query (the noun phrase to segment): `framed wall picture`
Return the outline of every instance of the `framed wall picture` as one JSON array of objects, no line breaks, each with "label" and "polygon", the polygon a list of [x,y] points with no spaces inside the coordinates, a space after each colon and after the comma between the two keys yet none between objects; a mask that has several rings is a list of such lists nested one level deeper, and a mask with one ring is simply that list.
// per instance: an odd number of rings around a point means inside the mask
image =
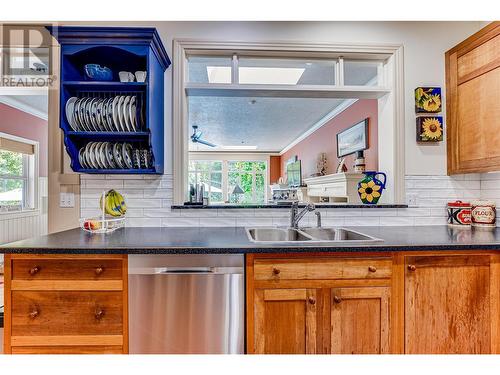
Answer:
[{"label": "framed wall picture", "polygon": [[416,128],[417,142],[441,142],[443,139],[443,116],[435,116],[431,117],[427,116],[416,117]]},{"label": "framed wall picture", "polygon": [[442,108],[441,87],[417,87],[415,90],[415,113],[437,113],[441,112]]},{"label": "framed wall picture", "polygon": [[368,148],[368,128],[369,120],[368,118],[336,134],[337,142],[337,156],[340,158]]}]

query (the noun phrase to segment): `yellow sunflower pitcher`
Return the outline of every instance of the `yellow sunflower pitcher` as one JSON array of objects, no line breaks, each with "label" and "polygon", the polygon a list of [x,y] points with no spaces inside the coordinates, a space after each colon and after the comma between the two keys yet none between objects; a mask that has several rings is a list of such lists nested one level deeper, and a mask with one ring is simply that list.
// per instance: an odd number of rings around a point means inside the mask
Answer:
[{"label": "yellow sunflower pitcher", "polygon": [[[386,174],[382,172],[372,171],[366,171],[365,174],[365,178],[358,183],[358,193],[362,202],[365,204],[377,204],[377,203],[381,196],[383,189],[385,189],[386,178]],[[383,182],[376,177],[378,175],[383,176]]]}]

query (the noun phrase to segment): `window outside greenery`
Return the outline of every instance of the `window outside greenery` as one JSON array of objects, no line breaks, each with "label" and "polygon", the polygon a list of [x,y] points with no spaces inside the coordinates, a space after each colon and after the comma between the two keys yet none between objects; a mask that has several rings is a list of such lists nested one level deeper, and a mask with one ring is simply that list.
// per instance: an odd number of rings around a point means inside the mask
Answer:
[{"label": "window outside greenery", "polygon": [[[258,161],[228,161],[228,186],[229,202],[232,203],[248,204],[257,203],[265,203],[265,183],[266,163]],[[234,189],[237,183],[245,193],[240,195],[231,194]]]},{"label": "window outside greenery", "polygon": [[203,161],[199,160],[193,161],[192,159],[189,163],[189,184],[194,185],[203,183],[205,187],[205,191],[207,194],[211,203],[222,203],[224,202],[222,190],[222,161]]},{"label": "window outside greenery", "polygon": [[24,154],[4,150],[0,150],[0,211],[14,211],[24,209],[26,182],[27,184],[24,158]]},{"label": "window outside greenery", "polygon": [[[205,187],[205,191],[209,198],[209,204],[218,204],[226,202],[230,203],[247,204],[261,204],[265,202],[267,163],[263,161],[242,161],[220,160],[189,160],[189,184],[203,183]],[[244,194],[231,194],[237,184],[243,190]]]}]

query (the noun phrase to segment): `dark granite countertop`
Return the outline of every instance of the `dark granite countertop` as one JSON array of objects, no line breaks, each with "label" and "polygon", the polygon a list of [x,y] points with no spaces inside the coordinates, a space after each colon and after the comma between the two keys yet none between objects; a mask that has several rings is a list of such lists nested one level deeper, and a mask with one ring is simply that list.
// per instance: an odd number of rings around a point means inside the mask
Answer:
[{"label": "dark granite countertop", "polygon": [[[181,210],[190,209],[270,209],[290,209],[291,204],[282,204],[271,203],[267,204],[224,204],[202,205],[172,205],[170,209],[183,209]],[[323,203],[317,203],[314,205],[318,208],[375,208],[373,209],[380,208],[386,209],[391,208],[397,209],[398,208],[408,208],[408,204],[378,204],[374,205],[366,204],[359,204],[337,203],[333,204]],[[301,203],[298,207],[305,207],[307,204]]]},{"label": "dark granite countertop", "polygon": [[244,227],[216,227],[212,228],[184,227],[179,228],[157,227],[142,228],[136,227],[122,228],[110,234],[88,234],[79,228],[12,243],[0,246],[0,253],[91,253],[98,254],[113,253],[134,254],[177,253],[193,254],[198,253],[255,253],[328,252],[432,250],[456,250],[479,249],[500,250],[500,228],[489,230],[465,229],[457,229],[446,226],[382,226],[378,227],[351,227],[355,230],[385,240],[380,242],[363,245],[336,246],[311,244],[305,245],[283,245],[275,246],[252,243],[248,240]]}]

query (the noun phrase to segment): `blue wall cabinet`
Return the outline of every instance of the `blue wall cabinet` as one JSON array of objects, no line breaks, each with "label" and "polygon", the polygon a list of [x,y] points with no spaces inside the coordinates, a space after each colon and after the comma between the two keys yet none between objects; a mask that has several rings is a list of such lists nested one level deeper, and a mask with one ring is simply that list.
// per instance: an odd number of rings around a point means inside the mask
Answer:
[{"label": "blue wall cabinet", "polygon": [[92,27],[48,27],[51,33],[61,45],[60,96],[60,126],[64,133],[64,140],[66,149],[71,158],[71,168],[76,172],[82,173],[119,174],[162,174],[164,170],[164,73],[171,63],[156,28]]}]

